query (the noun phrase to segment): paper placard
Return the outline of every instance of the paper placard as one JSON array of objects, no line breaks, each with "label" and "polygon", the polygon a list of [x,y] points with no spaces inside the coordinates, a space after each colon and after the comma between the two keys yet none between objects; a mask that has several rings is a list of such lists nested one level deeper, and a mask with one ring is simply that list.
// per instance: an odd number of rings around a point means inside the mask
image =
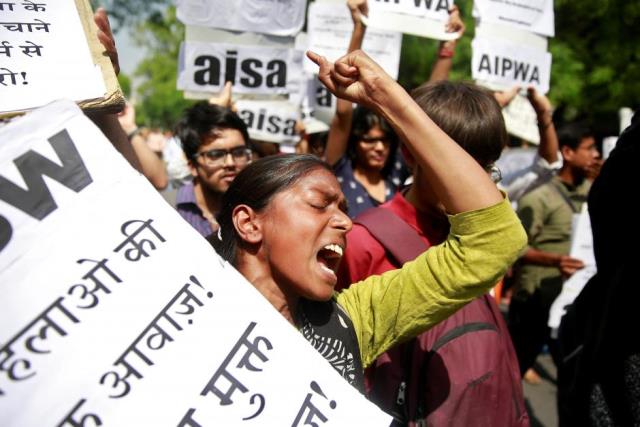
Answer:
[{"label": "paper placard", "polygon": [[570,277],[563,283],[562,291],[553,303],[550,309],[548,324],[555,334],[560,325],[562,318],[566,311],[566,307],[571,304],[580,293],[591,277],[596,274],[597,270],[593,248],[593,239],[590,218],[588,212],[587,204],[585,202],[580,213],[574,215],[572,226],[570,256],[582,260],[585,266]]},{"label": "paper placard", "polygon": [[300,136],[296,130],[296,124],[300,117],[299,108],[295,105],[288,102],[276,101],[258,101],[240,100],[236,102],[237,113],[243,120],[247,126],[251,138],[257,140],[282,144],[295,144],[299,142]]},{"label": "paper placard", "polygon": [[35,111],[1,128],[0,187],[0,364],[0,417],[4,426],[76,425],[159,426],[277,425],[301,425],[316,422],[328,426],[368,424],[386,427],[392,421],[348,384],[263,297],[230,265],[221,261],[209,244],[164,201],[143,176],[133,170],[71,101],[56,103]]},{"label": "paper placard", "polygon": [[199,92],[218,92],[223,88],[225,81],[231,81],[233,85],[233,92],[240,94],[270,94],[277,95],[282,94],[299,93],[300,89],[302,70],[302,53],[293,49],[262,46],[237,45],[224,43],[207,43],[187,41],[182,44],[180,66],[178,77],[178,89]]},{"label": "paper placard", "polygon": [[40,106],[62,97],[70,98],[76,101],[100,98],[107,92],[100,67],[94,64],[79,14],[74,1],[67,0],[52,2],[0,2],[0,112],[21,111]]},{"label": "paper placard", "polygon": [[306,0],[236,0],[232,1],[224,0],[177,0],[177,18],[185,24],[224,29],[234,31],[263,33],[281,36],[292,36],[299,32],[304,23],[306,8]]},{"label": "paper placard", "polygon": [[446,22],[449,18],[449,11],[454,4],[453,0],[373,0],[368,2],[370,16],[377,15],[382,16],[387,13],[401,14],[424,18],[428,18],[442,22]]},{"label": "paper placard", "polygon": [[[332,62],[346,54],[353,29],[353,23],[348,9],[344,3],[324,2],[313,2],[309,8],[307,41],[308,49],[326,57]],[[398,76],[402,38],[401,33],[378,30],[373,28],[366,31],[362,49],[391,76],[396,80]],[[306,72],[317,74],[318,66],[306,57],[303,63]]]},{"label": "paper placard", "polygon": [[554,7],[553,0],[474,0],[473,16],[484,22],[504,24],[519,29],[534,32],[542,35],[554,37]]},{"label": "paper placard", "polygon": [[507,88],[517,85],[524,87],[533,86],[539,91],[546,94],[549,89],[551,62],[551,54],[545,51],[510,43],[504,40],[491,38],[477,37],[472,40],[473,55],[472,60],[472,75],[474,79],[500,84]]},{"label": "paper placard", "polygon": [[503,116],[508,133],[531,143],[539,144],[540,140],[540,132],[537,123],[537,115],[527,97],[519,94],[518,93],[507,106],[502,109]]}]

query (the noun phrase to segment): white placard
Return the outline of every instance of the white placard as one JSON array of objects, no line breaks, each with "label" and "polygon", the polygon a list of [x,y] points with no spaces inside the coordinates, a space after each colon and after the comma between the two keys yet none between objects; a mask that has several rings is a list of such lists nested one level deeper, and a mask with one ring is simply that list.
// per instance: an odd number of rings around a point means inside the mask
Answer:
[{"label": "white placard", "polygon": [[[307,43],[308,49],[326,57],[332,62],[346,54],[353,29],[353,25],[349,10],[344,3],[324,2],[313,2],[309,8]],[[371,28],[366,31],[362,49],[380,65],[391,76],[396,80],[398,76],[402,36],[399,32],[384,31]],[[318,66],[306,57],[303,64],[306,72],[317,74]]]},{"label": "white placard", "polygon": [[502,109],[503,116],[508,133],[535,144],[539,144],[540,140],[540,135],[537,123],[537,115],[530,102],[526,96],[517,94],[507,106]]},{"label": "white placard", "polygon": [[64,101],[39,109],[1,128],[0,187],[0,364],[0,416],[3,426],[86,425],[140,426],[229,425],[301,425],[309,420],[328,425],[389,425],[390,419],[356,392],[240,274],[219,258],[206,241],[172,209],[142,176],[133,170],[71,101]]},{"label": "white placard", "polygon": [[193,25],[237,31],[257,32],[281,36],[291,36],[299,32],[304,23],[306,8],[306,0],[236,0],[232,1],[224,0],[177,0],[177,16],[179,20],[188,25]]},{"label": "white placard", "polygon": [[590,220],[586,203],[584,203],[581,212],[575,215],[572,225],[572,231],[570,256],[582,260],[585,266],[570,277],[563,284],[562,290],[560,294],[553,303],[550,310],[548,325],[556,334],[562,318],[566,311],[566,307],[571,304],[580,293],[591,277],[596,274],[597,270],[593,248],[593,238]]},{"label": "white placard", "polygon": [[403,33],[439,40],[450,40],[458,38],[457,33],[447,33],[445,27],[449,18],[448,11],[453,4],[453,0],[395,0],[391,1],[383,0],[369,1],[369,16],[363,18],[363,22],[370,27],[390,31],[399,31]]},{"label": "white placard", "polygon": [[546,94],[549,89],[551,62],[551,54],[545,51],[507,42],[500,39],[477,37],[472,41],[473,54],[472,59],[472,77],[475,79],[500,84],[507,88],[517,85],[524,87],[533,86],[539,91]]},{"label": "white placard", "polygon": [[420,17],[425,17],[442,22],[446,22],[449,18],[449,10],[454,4],[453,0],[370,0],[368,3],[370,16],[377,15],[383,15],[387,13],[402,14]]},{"label": "white placard", "polygon": [[248,128],[249,134],[252,139],[283,144],[295,144],[299,142],[300,136],[296,130],[296,124],[300,117],[299,107],[288,102],[276,101],[258,101],[240,100],[236,102],[237,113],[244,121]]},{"label": "white placard", "polygon": [[483,21],[490,23],[498,23],[552,37],[554,36],[554,7],[553,0],[474,0],[473,16]]},{"label": "white placard", "polygon": [[293,49],[261,46],[236,45],[224,43],[207,43],[186,41],[182,46],[177,89],[199,92],[218,92],[223,88],[225,81],[231,81],[233,85],[233,92],[240,94],[295,94],[300,92],[302,69],[302,53]]},{"label": "white placard", "polygon": [[59,98],[64,97],[79,101],[103,97],[106,90],[100,69],[93,63],[82,24],[73,0],[50,2],[0,2],[0,112],[19,111],[40,106]]}]

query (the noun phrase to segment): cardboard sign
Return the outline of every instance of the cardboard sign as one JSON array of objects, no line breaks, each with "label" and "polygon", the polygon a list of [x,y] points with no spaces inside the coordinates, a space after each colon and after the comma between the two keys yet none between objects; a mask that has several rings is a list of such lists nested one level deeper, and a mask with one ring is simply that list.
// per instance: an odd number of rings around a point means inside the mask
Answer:
[{"label": "cardboard sign", "polygon": [[533,86],[539,91],[546,94],[549,89],[551,62],[551,54],[545,51],[510,43],[504,40],[480,37],[476,37],[472,42],[473,55],[472,60],[472,78],[500,84],[506,88],[518,85],[522,87]]},{"label": "cardboard sign", "polygon": [[299,141],[300,137],[296,130],[296,124],[300,117],[299,110],[297,106],[288,102],[276,101],[258,101],[240,100],[236,102],[237,113],[244,121],[247,126],[251,138],[257,140],[277,143],[282,144],[295,144]]},{"label": "cardboard sign", "polygon": [[133,170],[71,101],[52,104],[0,128],[0,139],[3,143],[0,161],[0,359],[0,416],[3,426],[153,425],[158,426],[278,425],[308,425],[313,422],[327,426],[368,424],[387,427],[391,419],[364,399],[304,339],[235,269],[221,260],[205,240],[172,209],[142,176]]},{"label": "cardboard sign", "polygon": [[542,35],[554,37],[554,7],[553,0],[474,0],[473,16],[485,22],[504,24],[519,29],[534,32]]},{"label": "cardboard sign", "polygon": [[306,9],[306,0],[236,0],[232,1],[224,0],[177,0],[177,16],[179,20],[188,25],[193,25],[224,29],[234,31],[245,31],[263,33],[281,36],[293,36],[303,27]]},{"label": "cardboard sign", "polygon": [[232,81],[234,93],[273,94],[286,94],[300,92],[300,77],[302,73],[302,53],[292,49],[260,46],[237,45],[222,43],[207,43],[186,41],[181,48],[181,66],[178,77],[178,89],[184,90],[206,92],[219,92],[223,87],[226,81]]},{"label": "cardboard sign", "polygon": [[[332,62],[346,54],[353,29],[353,23],[348,9],[344,3],[324,2],[314,2],[309,7],[308,30],[308,49],[326,57]],[[373,28],[366,31],[362,49],[390,75],[396,80],[398,76],[402,38],[401,33],[378,30]],[[319,67],[306,57],[303,64],[306,72],[316,74]]]},{"label": "cardboard sign", "polygon": [[16,1],[0,2],[0,112],[20,111],[40,106],[59,98],[64,97],[78,101],[102,97],[107,93],[100,68],[94,65],[85,34],[74,0],[65,1],[47,2]]},{"label": "cardboard sign", "polygon": [[455,39],[459,36],[454,33],[447,33],[444,28],[449,18],[448,10],[454,5],[453,0],[374,0],[369,2],[369,15],[362,20],[366,25],[382,30],[395,31],[438,40],[448,40]]}]

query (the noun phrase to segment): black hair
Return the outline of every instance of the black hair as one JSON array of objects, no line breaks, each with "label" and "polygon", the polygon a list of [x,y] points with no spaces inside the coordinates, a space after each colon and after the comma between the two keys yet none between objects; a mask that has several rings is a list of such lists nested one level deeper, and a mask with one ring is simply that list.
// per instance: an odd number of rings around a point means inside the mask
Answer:
[{"label": "black hair", "polygon": [[262,212],[276,194],[289,188],[302,178],[317,169],[324,169],[333,174],[333,169],[325,162],[312,154],[281,154],[262,158],[250,164],[238,174],[222,197],[221,208],[216,218],[221,228],[219,235],[214,234],[207,238],[222,258],[235,265],[237,247],[244,244],[233,225],[232,214],[236,206],[243,204],[248,206],[257,212]]},{"label": "black hair", "polygon": [[372,127],[377,126],[383,131],[385,135],[390,141],[390,146],[389,155],[381,172],[382,177],[386,177],[391,170],[394,164],[398,146],[398,137],[388,122],[382,117],[373,111],[362,106],[358,106],[353,110],[352,124],[347,147],[347,154],[352,163],[355,167],[357,153],[356,148],[358,143],[362,138]]},{"label": "black hair", "polygon": [[507,145],[508,137],[501,109],[491,92],[472,83],[464,82],[439,81],[426,83],[415,89],[411,93],[414,100],[440,128],[466,151],[483,167],[488,167],[499,158],[503,148]]},{"label": "black hair", "polygon": [[246,125],[242,119],[228,108],[210,104],[206,101],[202,101],[185,110],[183,115],[175,127],[175,133],[181,142],[184,153],[187,159],[192,159],[197,153],[199,148],[203,143],[205,137],[211,134],[211,132],[217,129],[233,129],[237,130],[242,134],[245,144],[249,146],[249,137]]},{"label": "black hair", "polygon": [[557,132],[558,140],[560,148],[566,146],[574,150],[578,148],[580,144],[585,138],[594,137],[594,133],[592,129],[583,122],[573,122],[575,123],[564,124]]}]

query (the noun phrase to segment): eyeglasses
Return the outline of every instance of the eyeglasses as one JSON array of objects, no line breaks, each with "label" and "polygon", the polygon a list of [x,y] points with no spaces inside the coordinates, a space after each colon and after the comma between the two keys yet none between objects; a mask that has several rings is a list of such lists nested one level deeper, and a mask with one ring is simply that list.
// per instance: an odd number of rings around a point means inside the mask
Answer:
[{"label": "eyeglasses", "polygon": [[368,145],[373,145],[377,143],[378,141],[383,143],[385,145],[389,145],[391,141],[391,140],[388,136],[376,137],[363,136],[359,138],[360,142],[364,143]]},{"label": "eyeglasses", "polygon": [[502,175],[501,170],[494,164],[488,165],[485,169],[490,176],[490,178],[495,184],[499,183],[502,179]]},{"label": "eyeglasses", "polygon": [[230,149],[214,149],[201,152],[195,154],[194,159],[200,156],[203,158],[205,165],[211,167],[223,165],[226,158],[229,153],[237,164],[243,164],[250,161],[252,153],[246,146],[238,146]]}]

